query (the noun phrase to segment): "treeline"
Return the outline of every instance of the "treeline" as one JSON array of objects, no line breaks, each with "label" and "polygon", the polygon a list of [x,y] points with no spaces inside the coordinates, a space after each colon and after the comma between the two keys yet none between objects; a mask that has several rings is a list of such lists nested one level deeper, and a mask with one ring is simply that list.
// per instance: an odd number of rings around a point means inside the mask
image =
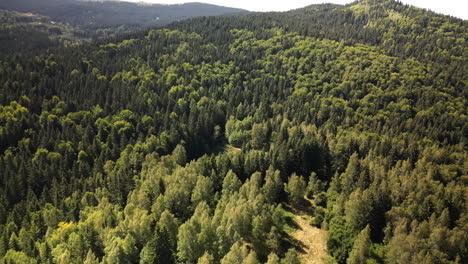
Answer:
[{"label": "treeline", "polygon": [[[463,50],[466,46],[466,27],[464,21],[432,14],[386,0],[375,11],[377,15],[361,10],[377,4],[372,1],[363,1],[346,7],[322,5],[286,13],[196,19],[173,24],[169,28],[132,33],[71,48],[59,48],[46,54],[9,56],[0,62],[0,172],[0,263],[300,263],[300,247],[288,235],[291,218],[285,207],[303,207],[305,197],[313,201],[312,224],[328,230],[328,252],[336,263],[464,263],[467,259],[466,165],[467,105]],[[452,40],[431,51],[431,41],[408,54],[401,50],[401,42],[388,43],[392,36],[397,40],[407,22],[427,20],[422,30],[404,31],[407,45],[422,43],[426,32],[433,32],[441,42]],[[292,14],[304,21],[315,19],[305,28],[290,22]],[[341,26],[348,18],[362,22],[350,24],[353,29],[345,35]],[[382,23],[395,32],[383,35]]]},{"label": "treeline", "polygon": [[31,0],[4,0],[0,5],[0,9],[22,12],[29,12],[49,17],[55,21],[71,25],[82,30],[115,30],[121,27],[126,27],[130,29],[141,29],[149,26],[164,25],[178,20],[201,16],[212,16],[248,12],[244,10],[196,2],[190,3],[169,5],[164,4],[135,3],[124,1],[91,1],[69,0],[43,0],[39,1]]},{"label": "treeline", "polygon": [[119,34],[146,29],[156,26],[162,26],[172,22],[194,17],[244,13],[245,10],[200,3],[191,3],[171,5],[148,4],[114,1],[51,0],[5,0],[0,3],[0,47],[0,58],[17,53],[26,53],[32,50],[37,52],[59,46],[73,46],[99,38],[106,38]]}]

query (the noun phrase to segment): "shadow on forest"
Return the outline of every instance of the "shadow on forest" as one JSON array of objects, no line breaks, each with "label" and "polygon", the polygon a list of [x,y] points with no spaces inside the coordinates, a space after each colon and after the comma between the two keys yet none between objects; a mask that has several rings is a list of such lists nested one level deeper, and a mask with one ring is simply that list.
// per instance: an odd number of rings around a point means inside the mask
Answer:
[{"label": "shadow on forest", "polygon": [[282,239],[281,246],[284,248],[294,248],[297,252],[301,253],[305,253],[304,247],[305,249],[306,247],[306,246],[303,242],[298,240],[287,234],[283,240]]},{"label": "shadow on forest", "polygon": [[296,229],[301,229],[300,227],[292,217],[287,217],[286,220],[286,224],[290,227]]},{"label": "shadow on forest", "polygon": [[[292,215],[305,215],[312,216],[313,214],[314,206],[311,199],[305,198],[300,204],[293,207],[292,205],[284,203],[283,205],[285,209],[289,213],[286,217],[286,225],[291,228],[297,230],[303,230],[300,226],[296,221]],[[287,233],[285,233],[281,245],[284,248],[293,248],[300,253],[304,253],[307,251],[303,250],[307,247],[302,241],[298,240]]]},{"label": "shadow on forest", "polygon": [[313,216],[313,213],[315,209],[315,207],[311,199],[304,197],[304,198],[301,203],[295,206],[291,206],[293,205],[287,203],[283,203],[283,208],[284,206],[285,210],[295,215],[304,215]]}]

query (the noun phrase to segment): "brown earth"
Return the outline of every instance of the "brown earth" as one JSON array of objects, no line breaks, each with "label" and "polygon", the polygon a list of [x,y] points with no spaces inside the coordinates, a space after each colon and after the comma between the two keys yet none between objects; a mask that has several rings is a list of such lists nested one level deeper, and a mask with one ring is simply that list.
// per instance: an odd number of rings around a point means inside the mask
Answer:
[{"label": "brown earth", "polygon": [[291,233],[291,236],[295,239],[300,242],[303,252],[301,252],[302,263],[307,264],[325,264],[325,260],[329,257],[327,253],[327,233],[326,231],[313,226],[310,223],[312,218],[307,215],[295,215],[294,220],[298,226],[298,229]]},{"label": "brown earth", "polygon": [[299,250],[303,264],[325,264],[330,257],[327,252],[327,231],[314,226],[311,223],[313,218],[311,215],[312,201],[306,198],[307,206],[301,210],[294,209],[288,206],[290,210],[289,211],[294,215],[292,220],[293,220],[296,228],[288,233],[292,239],[300,250]]}]

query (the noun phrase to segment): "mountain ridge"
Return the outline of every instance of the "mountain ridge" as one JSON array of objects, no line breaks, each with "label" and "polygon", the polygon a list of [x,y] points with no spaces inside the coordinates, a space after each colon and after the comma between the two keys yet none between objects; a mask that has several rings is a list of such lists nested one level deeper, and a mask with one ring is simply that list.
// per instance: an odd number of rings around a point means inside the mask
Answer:
[{"label": "mountain ridge", "polygon": [[162,5],[154,4],[142,6],[135,3],[120,1],[87,2],[76,0],[67,0],[63,1],[53,0],[38,1],[24,0],[6,0],[0,3],[0,9],[4,9],[22,12],[31,12],[47,16],[54,20],[80,27],[84,29],[88,28],[95,29],[110,27],[117,27],[123,25],[145,27],[165,24],[182,19],[198,16],[220,15],[225,14],[242,12],[246,12],[245,10],[195,2],[177,5]]}]

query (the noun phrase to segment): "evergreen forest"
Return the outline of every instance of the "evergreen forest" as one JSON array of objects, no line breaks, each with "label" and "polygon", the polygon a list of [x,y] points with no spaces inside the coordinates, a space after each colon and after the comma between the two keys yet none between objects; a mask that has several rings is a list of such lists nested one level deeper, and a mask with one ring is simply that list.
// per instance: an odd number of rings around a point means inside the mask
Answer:
[{"label": "evergreen forest", "polygon": [[130,32],[136,30],[140,30],[193,17],[235,14],[240,14],[246,12],[245,10],[200,3],[191,3],[171,5],[122,2],[118,0],[1,0],[0,5],[0,47],[1,45],[0,56],[17,52],[25,53],[32,50],[36,52],[40,49],[45,50],[59,45],[70,46],[98,38],[110,37],[120,33]]},{"label": "evergreen forest", "polygon": [[[393,0],[360,0],[347,5],[321,4],[281,13],[247,13],[225,16],[201,16],[146,29],[139,29],[66,46],[60,38],[49,38],[58,31],[73,32],[69,24],[51,25],[45,17],[24,18],[20,13],[5,10],[2,22],[44,36],[46,46],[36,47],[25,39],[20,50],[14,47],[21,37],[11,40],[7,26],[0,27],[0,235],[0,264],[68,263],[247,264],[362,264],[459,264],[468,262],[468,21],[409,6]],[[311,253],[304,241],[320,241],[319,237],[297,234],[310,228],[323,235],[323,254]],[[39,29],[17,24],[42,19],[45,26]],[[2,49],[6,42],[11,49]]]}]

